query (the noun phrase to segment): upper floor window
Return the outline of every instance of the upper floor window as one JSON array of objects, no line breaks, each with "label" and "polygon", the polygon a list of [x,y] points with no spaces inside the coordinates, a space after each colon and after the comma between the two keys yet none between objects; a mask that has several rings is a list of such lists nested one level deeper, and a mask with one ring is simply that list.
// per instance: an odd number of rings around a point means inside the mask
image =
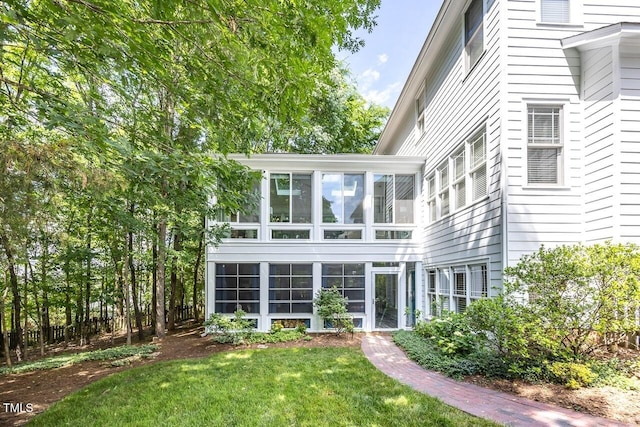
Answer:
[{"label": "upper floor window", "polygon": [[382,175],[376,174],[374,177],[374,223],[386,223],[409,224],[414,222],[414,204],[415,194],[414,175],[400,175],[386,174]]},{"label": "upper floor window", "polygon": [[218,222],[237,223],[260,223],[260,182],[256,182],[253,184],[251,197],[258,202],[250,206],[243,212],[237,212],[231,215],[220,212],[218,216]]},{"label": "upper floor window", "polygon": [[548,23],[570,23],[570,4],[569,0],[541,0],[541,22]]},{"label": "upper floor window", "polygon": [[364,174],[357,174],[326,173],[322,175],[322,222],[327,223],[350,224],[362,224],[364,221],[363,213],[364,191]]},{"label": "upper floor window", "polygon": [[450,214],[449,191],[448,166],[448,162],[446,160],[438,169],[439,192],[440,212],[440,217]]},{"label": "upper floor window", "polygon": [[416,124],[418,133],[417,137],[419,138],[425,131],[425,114],[426,98],[425,89],[420,91],[420,92],[416,100],[416,104],[417,120]]},{"label": "upper floor window", "polygon": [[270,221],[274,223],[311,223],[312,199],[312,185],[311,174],[300,174],[276,173],[271,175],[270,180]]},{"label": "upper floor window", "polygon": [[473,0],[465,13],[465,47],[467,62],[467,70],[471,69],[475,64],[481,55],[484,49],[483,9],[483,0]]},{"label": "upper floor window", "polygon": [[427,197],[428,217],[430,222],[435,221],[437,213],[436,212],[436,186],[435,173],[427,178]]},{"label": "upper floor window", "polygon": [[458,209],[466,205],[466,186],[465,163],[465,150],[464,145],[459,151],[452,156],[453,176],[453,189],[455,197],[455,208]]},{"label": "upper floor window", "polygon": [[487,195],[487,180],[486,157],[486,133],[484,128],[480,132],[474,135],[468,142],[470,156],[469,173],[472,188],[471,193],[472,200],[474,201]]},{"label": "upper floor window", "polygon": [[528,184],[561,184],[561,179],[563,148],[562,127],[563,111],[561,106],[553,106],[529,105],[528,110],[528,130],[527,153]]}]

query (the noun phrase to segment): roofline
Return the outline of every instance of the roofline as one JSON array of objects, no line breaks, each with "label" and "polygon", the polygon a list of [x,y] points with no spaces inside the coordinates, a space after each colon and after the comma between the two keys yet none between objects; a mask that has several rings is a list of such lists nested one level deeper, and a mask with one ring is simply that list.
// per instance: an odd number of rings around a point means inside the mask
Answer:
[{"label": "roofline", "polygon": [[619,40],[625,36],[640,36],[640,23],[634,22],[622,22],[610,25],[594,30],[581,33],[561,40],[561,46],[565,49],[576,48],[579,50],[609,45]]},{"label": "roofline", "polygon": [[420,172],[424,166],[426,159],[422,157],[410,156],[393,156],[358,154],[331,154],[327,155],[283,153],[270,153],[247,156],[242,154],[231,154],[226,157],[255,169],[325,170],[343,170],[350,169],[366,171],[387,170],[393,169]]},{"label": "roofline", "polygon": [[448,12],[454,0],[444,0],[424,43],[405,82],[403,88],[384,128],[374,149],[374,154],[384,154],[384,150],[394,141],[386,140],[387,135],[394,134],[400,123],[395,122],[394,117],[402,115],[400,111],[406,108],[406,103],[410,100],[414,100],[413,88],[416,79],[424,80],[425,70],[427,68],[425,58],[439,48],[439,43],[443,42],[448,35],[448,31],[441,31],[441,26],[445,23],[451,24],[445,21],[445,17],[450,19]]}]

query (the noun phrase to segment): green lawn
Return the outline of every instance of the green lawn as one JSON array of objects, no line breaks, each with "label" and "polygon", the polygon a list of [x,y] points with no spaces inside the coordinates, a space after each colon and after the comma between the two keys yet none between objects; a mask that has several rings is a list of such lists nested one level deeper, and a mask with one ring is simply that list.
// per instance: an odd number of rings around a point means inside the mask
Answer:
[{"label": "green lawn", "polygon": [[56,426],[66,425],[77,426],[131,425],[144,426],[413,426],[491,426],[495,424],[473,417],[388,378],[371,365],[358,348],[298,348],[237,351],[217,354],[201,360],[182,360],[155,364],[129,370],[105,378],[66,398],[33,420],[33,425]]}]

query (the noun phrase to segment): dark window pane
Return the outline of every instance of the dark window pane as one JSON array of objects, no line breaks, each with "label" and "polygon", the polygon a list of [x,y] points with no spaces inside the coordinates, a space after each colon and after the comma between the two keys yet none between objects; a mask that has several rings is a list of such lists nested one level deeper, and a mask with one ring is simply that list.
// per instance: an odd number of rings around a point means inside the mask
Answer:
[{"label": "dark window pane", "polygon": [[289,275],[290,273],[290,268],[291,268],[290,264],[270,264],[270,275]]},{"label": "dark window pane", "polygon": [[343,284],[343,278],[341,277],[323,277],[322,284],[323,288],[330,288],[334,287],[341,288]]},{"label": "dark window pane", "polygon": [[292,306],[291,312],[294,313],[312,313],[313,310],[312,303],[293,303]]},{"label": "dark window pane", "polygon": [[303,290],[293,290],[291,293],[292,300],[312,300],[312,291],[309,289],[305,289]]},{"label": "dark window pane", "polygon": [[322,267],[322,275],[325,276],[342,276],[343,272],[343,268],[342,264],[323,264]]},{"label": "dark window pane", "polygon": [[365,312],[365,303],[363,302],[349,302],[347,308],[348,312],[353,313],[361,313]]},{"label": "dark window pane", "polygon": [[365,297],[364,289],[360,289],[356,290],[345,290],[344,292],[344,296],[350,300],[363,300]]},{"label": "dark window pane", "polygon": [[239,275],[252,275],[259,276],[259,264],[238,264],[238,271]]},{"label": "dark window pane", "polygon": [[240,289],[241,288],[259,288],[259,278],[255,277],[240,277],[238,280]]},{"label": "dark window pane", "polygon": [[293,264],[292,267],[292,274],[295,275],[304,275],[311,276],[312,274],[312,264]]},{"label": "dark window pane", "polygon": [[344,272],[345,276],[346,276],[364,275],[364,264],[345,264],[344,268]]},{"label": "dark window pane", "polygon": [[236,275],[237,273],[237,264],[216,264],[216,275],[220,276],[221,275]]}]

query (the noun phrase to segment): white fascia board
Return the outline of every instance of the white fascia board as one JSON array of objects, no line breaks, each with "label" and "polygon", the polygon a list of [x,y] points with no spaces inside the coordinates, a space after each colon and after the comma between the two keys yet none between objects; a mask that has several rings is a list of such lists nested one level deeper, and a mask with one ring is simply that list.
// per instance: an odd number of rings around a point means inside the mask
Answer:
[{"label": "white fascia board", "polygon": [[634,42],[640,42],[640,23],[621,22],[616,24],[611,25],[566,38],[561,40],[561,46],[565,49],[575,48],[582,51],[613,45],[623,40],[628,40]]},{"label": "white fascia board", "polygon": [[249,157],[241,154],[228,155],[229,159],[235,160],[255,170],[307,171],[319,170],[324,171],[360,171],[383,172],[416,173],[421,172],[426,160],[422,157],[398,156],[389,156],[358,154],[306,155],[308,154],[260,154]]}]

